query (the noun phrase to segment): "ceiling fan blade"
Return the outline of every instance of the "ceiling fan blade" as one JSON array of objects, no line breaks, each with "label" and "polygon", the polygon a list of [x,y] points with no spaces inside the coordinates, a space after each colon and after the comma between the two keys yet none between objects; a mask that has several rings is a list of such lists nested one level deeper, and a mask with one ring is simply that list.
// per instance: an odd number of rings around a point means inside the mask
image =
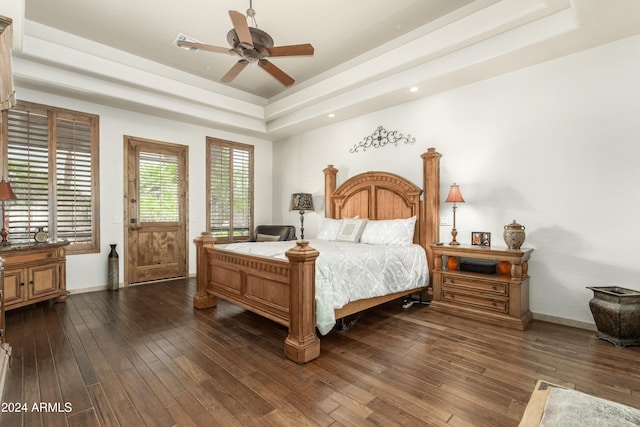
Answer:
[{"label": "ceiling fan blade", "polygon": [[292,85],[295,81],[295,80],[279,68],[269,61],[265,59],[260,59],[257,64],[279,81],[286,86]]},{"label": "ceiling fan blade", "polygon": [[271,57],[284,56],[310,56],[314,54],[314,47],[310,44],[306,44],[290,45],[285,46],[281,46],[266,48],[267,51]]},{"label": "ceiling fan blade", "polygon": [[219,53],[230,53],[230,49],[201,43],[186,41],[187,40],[176,41],[177,46],[203,50]]},{"label": "ceiling fan blade", "polygon": [[235,11],[230,10],[229,13],[235,31],[238,36],[240,43],[247,47],[253,47],[253,42],[247,22],[246,17],[242,13]]},{"label": "ceiling fan blade", "polygon": [[241,59],[221,78],[221,82],[226,83],[228,83],[234,80],[241,71],[246,67],[249,62],[245,59]]}]

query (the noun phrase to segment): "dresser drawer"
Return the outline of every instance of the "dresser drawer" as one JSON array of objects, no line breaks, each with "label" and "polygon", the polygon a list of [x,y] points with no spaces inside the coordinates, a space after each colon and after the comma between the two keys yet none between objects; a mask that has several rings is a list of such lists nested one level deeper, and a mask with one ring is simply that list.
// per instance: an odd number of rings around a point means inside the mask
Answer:
[{"label": "dresser drawer", "polygon": [[444,288],[442,291],[442,300],[445,301],[457,304],[471,306],[500,313],[509,313],[509,303],[508,299],[504,299],[487,297],[464,292],[464,290],[458,290],[454,288]]},{"label": "dresser drawer", "polygon": [[456,275],[443,274],[443,288],[449,286],[453,286],[495,295],[508,296],[509,292],[509,284],[505,282],[489,280],[480,278],[474,278]]},{"label": "dresser drawer", "polygon": [[52,248],[52,250],[40,252],[20,254],[5,256],[5,269],[10,269],[16,265],[20,265],[45,262],[58,262],[58,255],[56,250]]}]

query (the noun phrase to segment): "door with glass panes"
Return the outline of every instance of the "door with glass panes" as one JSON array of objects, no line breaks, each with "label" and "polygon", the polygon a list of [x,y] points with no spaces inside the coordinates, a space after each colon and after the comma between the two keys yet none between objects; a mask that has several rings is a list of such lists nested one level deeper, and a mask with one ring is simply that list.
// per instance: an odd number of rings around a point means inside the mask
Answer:
[{"label": "door with glass panes", "polygon": [[187,228],[187,158],[188,152],[186,146],[155,141],[126,136],[125,141],[125,254],[125,284],[131,284],[175,278],[185,277],[187,273],[188,248],[186,244]]}]

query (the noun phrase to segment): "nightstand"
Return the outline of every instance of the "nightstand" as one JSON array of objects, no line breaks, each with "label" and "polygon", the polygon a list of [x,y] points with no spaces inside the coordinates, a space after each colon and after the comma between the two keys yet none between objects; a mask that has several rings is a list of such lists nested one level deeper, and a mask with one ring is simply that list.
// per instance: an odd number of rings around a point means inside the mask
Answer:
[{"label": "nightstand", "polygon": [[[435,309],[459,316],[521,330],[526,329],[532,319],[529,309],[529,288],[528,261],[534,249],[512,249],[462,245],[458,246],[438,245],[431,245],[434,269],[432,274],[433,298],[431,306]],[[476,259],[479,265],[497,264],[495,273],[489,269],[478,269],[483,271],[464,271],[460,269],[461,260],[466,260],[469,265]],[[459,265],[453,271],[447,268],[449,257],[456,257],[459,262],[450,263]]]}]

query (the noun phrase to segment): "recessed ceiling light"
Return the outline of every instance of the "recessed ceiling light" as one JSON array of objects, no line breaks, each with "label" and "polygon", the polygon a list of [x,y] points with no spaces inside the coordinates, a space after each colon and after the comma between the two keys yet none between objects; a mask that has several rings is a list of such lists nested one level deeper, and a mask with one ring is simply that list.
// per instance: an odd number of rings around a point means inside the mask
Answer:
[{"label": "recessed ceiling light", "polygon": [[410,88],[410,92],[416,92],[420,89],[416,86]]},{"label": "recessed ceiling light", "polygon": [[335,116],[335,114],[333,113],[331,113],[329,114],[328,115],[329,118],[334,118]]}]

